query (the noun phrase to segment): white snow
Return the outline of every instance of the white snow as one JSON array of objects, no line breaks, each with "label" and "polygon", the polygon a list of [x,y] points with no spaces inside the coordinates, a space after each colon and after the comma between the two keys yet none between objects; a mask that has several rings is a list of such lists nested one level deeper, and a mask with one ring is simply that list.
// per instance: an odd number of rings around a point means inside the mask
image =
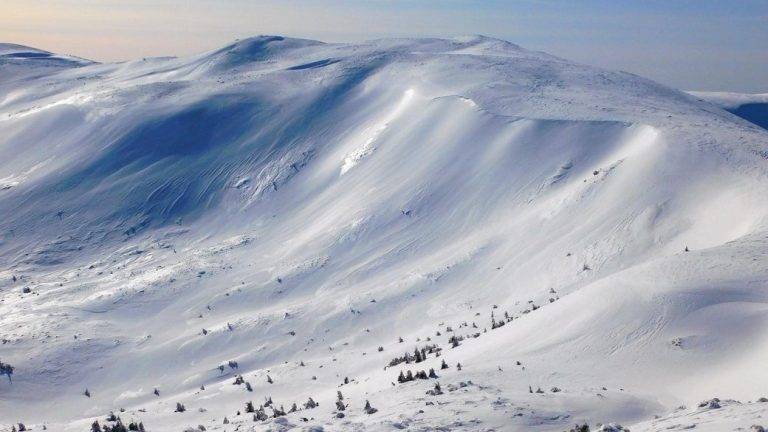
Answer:
[{"label": "white snow", "polygon": [[[765,360],[768,350],[768,219],[768,131],[745,122],[709,102],[633,75],[591,68],[486,37],[378,40],[360,44],[335,44],[261,35],[194,57],[146,59],[118,64],[97,64],[60,55],[43,63],[2,53],[46,52],[4,44],[0,49],[0,359],[15,366],[12,382],[0,376],[0,431],[19,421],[36,430],[83,431],[113,411],[126,422],[141,420],[150,432],[177,431],[202,425],[208,430],[567,430],[577,423],[621,424],[632,430],[730,430],[758,424],[768,405],[755,402],[768,388]],[[312,397],[321,406],[263,422],[244,412],[246,401],[263,404],[268,396],[287,409]],[[389,365],[391,360],[426,344],[438,344],[443,354],[419,363]],[[439,378],[397,383],[399,372],[435,369]],[[696,403],[715,397],[743,401],[703,412]],[[349,405],[342,419],[334,415],[337,390]],[[238,373],[251,385],[233,385]],[[427,394],[438,381],[443,394]],[[362,412],[367,399],[378,412]],[[449,337],[466,337],[453,349]]]}]

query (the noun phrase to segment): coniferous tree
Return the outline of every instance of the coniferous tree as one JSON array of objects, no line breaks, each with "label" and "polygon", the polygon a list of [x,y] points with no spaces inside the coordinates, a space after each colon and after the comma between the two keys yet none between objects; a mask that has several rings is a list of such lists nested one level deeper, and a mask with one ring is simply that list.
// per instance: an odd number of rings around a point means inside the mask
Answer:
[{"label": "coniferous tree", "polygon": [[373,414],[377,412],[378,410],[375,408],[373,408],[368,400],[366,400],[364,411],[367,414]]},{"label": "coniferous tree", "polygon": [[455,348],[459,346],[460,344],[460,342],[458,338],[454,335],[452,335],[449,339],[449,343],[451,343],[452,348]]},{"label": "coniferous tree", "polygon": [[318,404],[310,397],[306,403],[304,405],[305,409],[312,409],[318,406]]},{"label": "coniferous tree", "polygon": [[274,406],[272,407],[273,411],[273,418],[281,417],[286,415],[285,411],[282,405],[281,405],[279,409],[275,408]]},{"label": "coniferous tree", "polygon": [[264,409],[265,408],[260,406],[255,415],[254,418],[255,421],[264,421],[268,420],[268,416],[265,411]]},{"label": "coniferous tree", "polygon": [[0,361],[0,375],[6,375],[8,378],[9,382],[12,382],[11,377],[13,373],[14,369],[14,367],[9,364],[5,363],[4,363]]},{"label": "coniferous tree", "polygon": [[406,378],[402,370],[401,370],[397,380],[398,380],[399,383],[403,383],[406,382]]}]

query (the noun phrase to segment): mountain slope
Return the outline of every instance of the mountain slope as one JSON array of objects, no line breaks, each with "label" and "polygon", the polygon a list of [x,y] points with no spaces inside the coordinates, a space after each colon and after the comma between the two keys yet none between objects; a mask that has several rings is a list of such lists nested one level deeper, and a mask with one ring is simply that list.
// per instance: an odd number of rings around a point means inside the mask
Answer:
[{"label": "mountain slope", "polygon": [[[0,278],[0,359],[16,366],[12,383],[0,383],[0,418],[48,424],[51,430],[84,430],[96,417],[125,406],[125,418],[141,419],[155,431],[203,424],[210,429],[322,426],[334,429],[445,428],[463,430],[521,427],[561,431],[575,422],[638,421],[711,396],[756,399],[768,379],[761,371],[766,349],[766,172],[766,133],[694,97],[633,75],[590,68],[490,38],[382,40],[353,46],[262,35],[190,58],[160,58],[117,64],[70,64],[54,69],[34,63],[9,65],[21,79],[0,81]],[[262,424],[237,413],[249,399],[259,404],[267,395],[287,408],[312,396],[321,406]],[[400,370],[436,367],[446,395],[424,396],[436,380],[395,384]],[[384,368],[393,359],[428,343],[439,343],[442,358]],[[332,414],[337,389],[351,405],[344,420]],[[380,410],[371,416],[360,412],[367,398]],[[239,372],[254,391],[231,384]],[[474,334],[452,349],[448,337]],[[187,412],[174,413],[176,402],[184,402]],[[239,367],[217,369],[233,359]],[[451,368],[438,370],[443,358]]]},{"label": "mountain slope", "polygon": [[721,107],[738,116],[765,129],[768,129],[768,94],[748,94],[721,92],[689,92],[693,95]]}]

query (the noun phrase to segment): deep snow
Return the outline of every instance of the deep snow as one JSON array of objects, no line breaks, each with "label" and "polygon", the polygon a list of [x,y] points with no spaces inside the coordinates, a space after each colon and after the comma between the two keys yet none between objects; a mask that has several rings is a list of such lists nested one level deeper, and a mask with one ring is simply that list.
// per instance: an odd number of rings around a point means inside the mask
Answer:
[{"label": "deep snow", "polygon": [[[203,424],[208,430],[280,430],[292,427],[337,430],[565,430],[577,422],[615,422],[655,431],[653,416],[697,416],[696,402],[712,397],[755,400],[767,389],[768,247],[768,133],[701,99],[633,75],[587,67],[486,37],[380,40],[352,46],[262,35],[190,58],[153,58],[119,64],[99,64],[19,46],[1,45],[0,57],[0,360],[16,366],[12,383],[0,378],[0,424],[22,421],[38,430],[82,431],[114,410],[125,421],[140,420],[152,431],[177,431]],[[264,423],[243,412],[247,401],[262,404],[267,396],[286,409],[311,397],[321,406]],[[385,368],[392,359],[434,342],[443,349],[440,358]],[[749,408],[718,419],[729,428],[749,427],[764,405],[748,403]],[[440,378],[397,384],[398,372],[431,368]],[[343,420],[333,416],[337,389],[349,404]],[[449,336],[475,335],[453,349]],[[369,415],[361,411],[367,398],[379,412]],[[504,320],[505,311],[512,320],[492,331],[491,320]],[[439,380],[444,395],[426,395]],[[238,373],[252,386],[232,385]],[[184,413],[173,412],[178,401],[188,408]]]},{"label": "deep snow", "polygon": [[692,95],[715,104],[740,117],[765,129],[768,129],[768,93],[760,94],[750,94],[723,92],[690,92]]}]

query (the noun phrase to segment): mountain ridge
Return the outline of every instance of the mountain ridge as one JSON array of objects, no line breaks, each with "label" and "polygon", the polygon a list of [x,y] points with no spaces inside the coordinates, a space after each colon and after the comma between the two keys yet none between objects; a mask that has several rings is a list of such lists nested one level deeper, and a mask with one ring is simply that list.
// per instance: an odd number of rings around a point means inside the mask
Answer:
[{"label": "mountain ridge", "polygon": [[[288,427],[279,419],[262,424],[234,416],[247,399],[271,396],[288,405],[313,397],[322,404],[312,425],[334,429],[450,426],[457,430],[515,427],[562,431],[576,421],[635,423],[675,407],[714,396],[755,399],[765,382],[759,371],[766,317],[764,254],[766,223],[766,133],[697,98],[634,75],[592,68],[488,38],[378,40],[359,44],[330,44],[263,35],[185,58],[159,58],[52,70],[31,63],[10,65],[24,80],[0,81],[0,258],[0,329],[6,339],[0,359],[16,366],[13,383],[0,383],[0,400],[22,419],[77,431],[120,406],[155,430],[177,430],[179,425],[218,428],[223,417],[247,428]],[[443,359],[430,355],[425,367],[437,368],[442,384],[464,389],[424,399],[433,382],[394,384],[404,364],[385,368],[393,358],[429,343],[440,344]],[[330,410],[340,388],[355,407],[346,420],[335,420]],[[371,416],[357,412],[367,398],[380,410]],[[241,373],[254,391],[230,384]],[[185,414],[172,412],[178,400],[190,408]],[[753,381],[738,380],[743,370],[755,371]],[[231,360],[240,366],[217,370]],[[285,421],[302,426],[295,414]]]}]

